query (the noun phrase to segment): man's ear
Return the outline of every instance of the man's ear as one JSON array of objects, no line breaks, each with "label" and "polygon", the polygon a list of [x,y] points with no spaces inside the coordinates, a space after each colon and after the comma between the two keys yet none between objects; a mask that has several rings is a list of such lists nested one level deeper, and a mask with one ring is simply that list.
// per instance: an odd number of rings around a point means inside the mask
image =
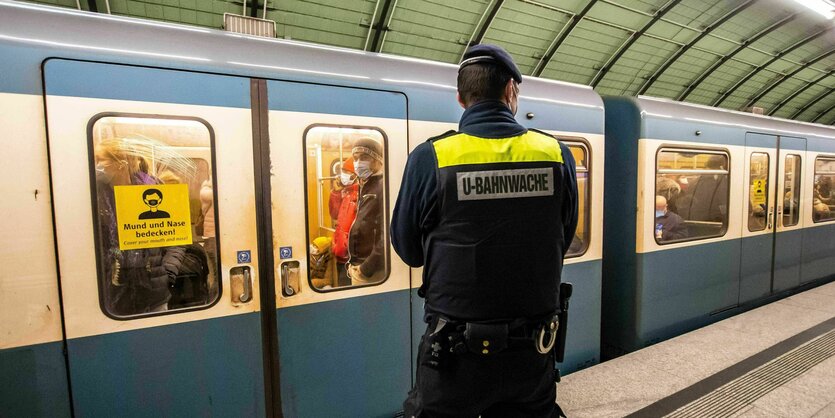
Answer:
[{"label": "man's ear", "polygon": [[456,95],[457,100],[459,104],[462,108],[466,110],[467,108],[467,107],[460,94],[460,92],[457,92]]},{"label": "man's ear", "polygon": [[504,91],[504,97],[506,102],[509,103],[511,102],[512,96],[513,98],[515,93],[514,86],[514,81],[511,77],[511,79],[509,79],[505,86]]}]

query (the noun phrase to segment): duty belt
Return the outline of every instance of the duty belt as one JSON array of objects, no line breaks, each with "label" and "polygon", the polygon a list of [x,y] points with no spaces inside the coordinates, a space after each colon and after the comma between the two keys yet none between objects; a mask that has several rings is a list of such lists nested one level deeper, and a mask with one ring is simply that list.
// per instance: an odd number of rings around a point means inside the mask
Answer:
[{"label": "duty belt", "polygon": [[535,348],[540,354],[549,354],[553,348],[556,340],[559,327],[558,316],[554,315],[544,320],[534,321],[518,320],[514,321],[490,323],[474,322],[459,322],[437,315],[430,323],[431,332],[427,337],[427,342],[431,349],[428,365],[435,367],[440,367],[450,355],[460,355],[468,352],[481,356],[488,356],[496,354],[508,348]]}]

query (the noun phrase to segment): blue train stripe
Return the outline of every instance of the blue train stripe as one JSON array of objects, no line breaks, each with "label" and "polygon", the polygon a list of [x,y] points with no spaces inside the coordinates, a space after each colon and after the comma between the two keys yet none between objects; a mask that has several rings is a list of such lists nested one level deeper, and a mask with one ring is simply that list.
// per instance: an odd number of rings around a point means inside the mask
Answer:
[{"label": "blue train stripe", "polygon": [[9,349],[0,350],[0,416],[7,418],[51,418],[70,417],[70,404],[62,342],[53,342]]},{"label": "blue train stripe", "polygon": [[211,75],[189,72],[160,70],[129,66],[62,60],[48,60],[45,66],[47,93],[51,95],[184,104],[245,108],[250,108],[251,104],[249,80],[245,78]]},{"label": "blue train stripe", "polygon": [[68,346],[76,416],[82,417],[217,416],[261,416],[265,415],[260,326],[260,313],[251,313],[68,340]]},{"label": "blue train stripe", "polygon": [[269,81],[267,85],[269,109],[274,110],[318,113],[400,119],[406,119],[406,100],[403,94],[398,93],[338,87],[321,85],[289,82]]},{"label": "blue train stripe", "polygon": [[400,290],[391,292],[284,308],[277,310],[277,323],[279,347],[282,402],[285,416],[312,417],[334,416],[335,411],[339,411],[337,415],[349,417],[374,417],[391,416],[399,410],[411,385],[409,361],[410,349],[409,290]]}]

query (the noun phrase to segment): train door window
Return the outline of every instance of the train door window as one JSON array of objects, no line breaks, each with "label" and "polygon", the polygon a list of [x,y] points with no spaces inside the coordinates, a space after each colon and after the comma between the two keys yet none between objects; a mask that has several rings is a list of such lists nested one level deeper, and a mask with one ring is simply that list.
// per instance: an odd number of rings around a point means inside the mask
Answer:
[{"label": "train door window", "polygon": [[92,153],[90,162],[99,277],[100,306],[105,314],[116,319],[129,319],[167,312],[198,309],[212,305],[219,297],[221,291],[218,276],[216,212],[212,162],[213,140],[210,126],[196,119],[134,115],[103,114],[93,118],[90,123],[89,137]]},{"label": "train door window", "polygon": [[657,243],[664,244],[722,236],[726,232],[728,223],[729,181],[729,154],[724,151],[683,149],[660,149],[657,155],[655,210],[655,221],[653,225],[653,233]]},{"label": "train door window", "polygon": [[386,138],[381,130],[374,128],[327,126],[313,126],[307,130],[304,137],[305,159],[307,230],[309,246],[308,280],[312,288],[318,291],[329,291],[382,283],[388,276],[389,266],[388,257],[386,175],[387,169]]},{"label": "train door window", "polygon": [[590,185],[589,150],[585,143],[560,139],[569,149],[573,156],[576,164],[578,196],[578,224],[576,232],[567,252],[566,257],[578,257],[585,253],[588,247],[590,240],[590,233],[589,229],[590,223]]},{"label": "train door window", "polygon": [[813,210],[813,218],[814,222],[830,221],[835,220],[835,157],[820,157],[815,160]]},{"label": "train door window", "polygon": [[783,226],[794,226],[798,224],[799,220],[801,172],[801,157],[798,155],[787,155],[785,161],[785,177],[783,195],[783,219],[782,217]]},{"label": "train door window", "polygon": [[752,153],[750,157],[749,186],[748,225],[748,229],[752,232],[765,230],[767,224],[768,200],[769,168],[769,155],[765,153]]}]

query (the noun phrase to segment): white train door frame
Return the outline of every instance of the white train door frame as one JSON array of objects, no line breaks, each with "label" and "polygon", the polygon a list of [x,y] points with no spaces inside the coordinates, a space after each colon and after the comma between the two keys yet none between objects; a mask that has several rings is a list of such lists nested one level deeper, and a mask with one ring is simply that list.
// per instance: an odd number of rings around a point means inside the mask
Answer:
[{"label": "white train door frame", "polygon": [[[271,410],[265,401],[259,261],[257,238],[251,85],[247,78],[50,58],[44,64],[44,87],[55,228],[73,407],[77,416],[263,416]],[[162,237],[176,239],[177,245],[118,235],[131,223]],[[159,211],[133,219],[130,203],[155,207]],[[171,231],[151,225],[173,219],[185,228]],[[190,271],[175,258],[176,254],[196,261]],[[133,203],[134,188],[143,188],[142,198]],[[203,231],[190,229],[200,221]],[[206,222],[211,215],[217,228]]]}]

